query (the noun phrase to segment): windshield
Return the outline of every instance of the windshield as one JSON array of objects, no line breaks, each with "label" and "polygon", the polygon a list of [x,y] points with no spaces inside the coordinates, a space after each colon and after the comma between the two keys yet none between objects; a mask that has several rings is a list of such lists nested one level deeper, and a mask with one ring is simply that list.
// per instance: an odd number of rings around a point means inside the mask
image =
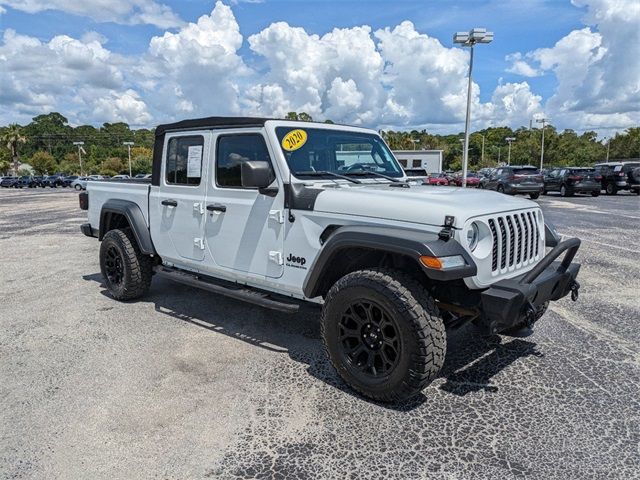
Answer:
[{"label": "windshield", "polygon": [[276,133],[283,153],[286,159],[292,174],[298,176],[303,176],[320,172],[330,172],[342,175],[374,176],[381,174],[391,177],[403,177],[403,171],[387,147],[378,135],[357,132],[341,131],[317,128],[306,128],[276,127]]}]

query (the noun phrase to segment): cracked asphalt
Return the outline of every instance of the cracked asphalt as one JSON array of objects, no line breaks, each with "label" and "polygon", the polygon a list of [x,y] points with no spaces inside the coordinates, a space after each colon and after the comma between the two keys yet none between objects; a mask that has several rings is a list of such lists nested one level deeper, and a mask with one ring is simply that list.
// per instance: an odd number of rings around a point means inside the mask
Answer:
[{"label": "cracked asphalt", "polygon": [[260,478],[297,479],[314,478],[454,479],[507,478],[640,478],[640,197],[624,194],[613,197],[541,197],[540,205],[562,234],[584,240],[576,259],[582,263],[580,301],[565,299],[553,305],[528,338],[480,337],[471,326],[450,335],[446,363],[440,377],[412,402],[391,407],[366,401],[346,388],[331,369],[320,345],[317,310],[309,308],[295,315],[281,314],[157,279],[144,300],[121,304],[109,298],[100,281],[97,240],[80,235],[79,226],[85,219],[73,191],[43,190],[1,190],[0,200],[0,479]]}]

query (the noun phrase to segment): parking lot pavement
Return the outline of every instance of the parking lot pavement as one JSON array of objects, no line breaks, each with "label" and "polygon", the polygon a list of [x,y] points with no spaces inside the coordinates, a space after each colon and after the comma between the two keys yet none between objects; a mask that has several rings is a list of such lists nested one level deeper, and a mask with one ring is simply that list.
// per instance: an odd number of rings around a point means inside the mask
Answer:
[{"label": "parking lot pavement", "polygon": [[640,197],[541,197],[540,205],[562,234],[582,237],[579,303],[565,299],[554,304],[529,338],[479,337],[471,327],[451,335],[443,374],[413,402],[393,407],[369,402],[351,393],[333,373],[321,347],[316,309],[289,316],[155,279],[147,299],[121,304],[106,296],[99,274],[97,240],[82,236],[77,228],[86,216],[77,207],[77,195],[69,191],[1,191],[0,196],[0,478],[495,478],[638,478],[640,470],[640,225]]}]

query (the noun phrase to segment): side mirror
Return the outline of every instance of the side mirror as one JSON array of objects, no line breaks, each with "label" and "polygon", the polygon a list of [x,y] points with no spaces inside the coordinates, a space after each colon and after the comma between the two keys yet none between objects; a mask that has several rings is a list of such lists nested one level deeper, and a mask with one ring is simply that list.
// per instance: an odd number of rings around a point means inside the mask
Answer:
[{"label": "side mirror", "polygon": [[266,161],[247,161],[241,163],[241,182],[243,187],[248,188],[266,189],[275,179],[270,163]]}]

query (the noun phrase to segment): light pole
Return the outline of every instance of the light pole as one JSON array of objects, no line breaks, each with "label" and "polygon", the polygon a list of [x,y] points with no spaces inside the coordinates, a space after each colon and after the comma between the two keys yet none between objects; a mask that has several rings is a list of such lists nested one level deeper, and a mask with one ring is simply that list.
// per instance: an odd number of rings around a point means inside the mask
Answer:
[{"label": "light pole", "polygon": [[544,143],[545,125],[547,121],[547,119],[543,117],[543,118],[536,119],[536,123],[542,123],[542,132],[541,149],[540,170],[544,169],[543,168],[544,158]]},{"label": "light pole", "polygon": [[508,142],[508,165],[510,165],[511,147],[511,143],[517,139],[514,137],[506,137],[505,140],[506,141]]},{"label": "light pole", "polygon": [[123,145],[126,145],[128,149],[129,172],[129,176],[131,179],[132,175],[132,171],[131,156],[131,146],[135,145],[134,144],[134,142],[123,142]]},{"label": "light pole", "polygon": [[82,160],[81,156],[83,149],[84,142],[80,141],[76,142],[73,142],[73,146],[74,145],[78,147],[78,152],[80,168],[80,174],[82,177],[83,173]]},{"label": "light pole", "polygon": [[418,139],[413,139],[412,137],[411,141],[413,144],[413,150],[416,150],[416,143],[418,143],[421,141]]},{"label": "light pole", "polygon": [[466,187],[466,179],[468,164],[469,131],[470,121],[471,98],[472,80],[472,74],[474,51],[474,45],[481,43],[489,43],[493,40],[494,32],[489,32],[484,28],[474,28],[468,32],[458,32],[454,34],[453,40],[455,44],[460,44],[464,47],[470,47],[470,59],[468,77],[467,103],[465,125],[465,139],[463,155],[463,171],[462,188]]},{"label": "light pole", "polygon": [[607,140],[607,147],[606,162],[609,162],[610,147],[610,143],[611,139],[606,137],[605,137]]}]

